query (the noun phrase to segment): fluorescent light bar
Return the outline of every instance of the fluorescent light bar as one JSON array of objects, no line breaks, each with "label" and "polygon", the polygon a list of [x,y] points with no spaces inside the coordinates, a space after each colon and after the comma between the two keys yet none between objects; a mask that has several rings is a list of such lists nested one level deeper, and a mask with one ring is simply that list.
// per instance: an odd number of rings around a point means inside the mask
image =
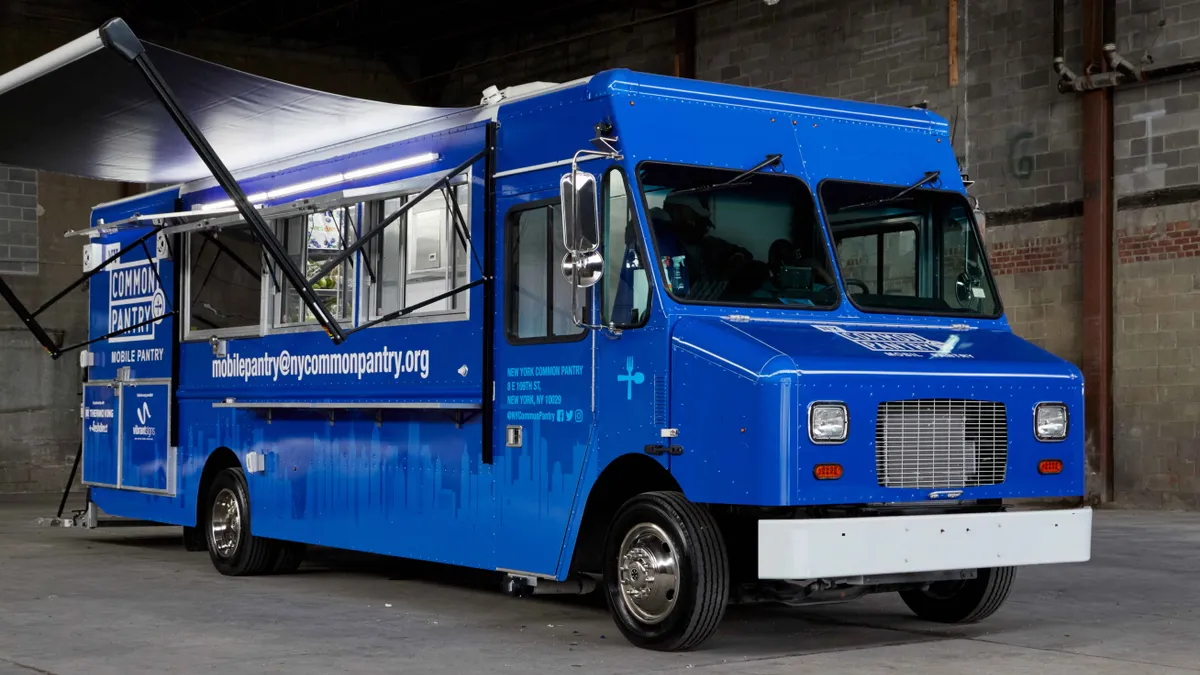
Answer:
[{"label": "fluorescent light bar", "polygon": [[[435,162],[441,157],[436,153],[430,152],[382,164],[358,169],[272,190],[267,192],[250,195],[246,198],[252,203],[270,200],[315,189],[411,167]],[[227,209],[234,206],[233,200],[198,205],[198,209],[203,211]]]},{"label": "fluorescent light bar", "polygon": [[370,167],[354,170],[343,174],[343,180],[348,181],[381,174],[397,170],[434,162],[440,157],[435,153],[425,153],[420,155]]},{"label": "fluorescent light bar", "polygon": [[344,178],[342,174],[332,175],[310,181],[266,192],[267,199],[274,199],[331,185],[338,183],[343,182]]}]

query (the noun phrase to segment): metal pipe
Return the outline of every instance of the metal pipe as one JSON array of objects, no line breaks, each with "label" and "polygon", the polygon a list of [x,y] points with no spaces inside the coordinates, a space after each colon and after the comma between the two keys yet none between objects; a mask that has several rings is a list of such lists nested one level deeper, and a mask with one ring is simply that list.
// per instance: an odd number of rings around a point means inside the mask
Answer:
[{"label": "metal pipe", "polygon": [[[1089,475],[1100,476],[1100,482],[1088,485],[1089,494],[1109,502],[1113,496],[1112,417],[1113,277],[1113,90],[1109,86],[1083,93],[1083,203],[1082,244],[1083,329],[1082,369],[1085,381],[1085,444]],[[1115,8],[1115,0],[1084,0],[1083,11],[1084,54],[1090,70],[1108,67],[1105,57],[1105,34]]]}]

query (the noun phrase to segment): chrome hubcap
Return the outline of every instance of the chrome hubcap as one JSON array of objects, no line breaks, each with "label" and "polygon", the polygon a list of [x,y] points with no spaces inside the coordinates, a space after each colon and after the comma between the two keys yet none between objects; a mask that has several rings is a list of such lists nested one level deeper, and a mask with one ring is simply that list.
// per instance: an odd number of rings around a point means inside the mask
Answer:
[{"label": "chrome hubcap", "polygon": [[210,535],[215,552],[222,558],[228,558],[236,551],[239,543],[242,528],[240,506],[233,491],[227,488],[221,490],[214,501],[210,521]]},{"label": "chrome hubcap", "polygon": [[623,605],[639,620],[648,624],[656,624],[667,618],[675,606],[679,593],[678,561],[675,544],[661,527],[650,523],[642,523],[633,527],[623,540],[620,549],[618,563],[618,574]]}]

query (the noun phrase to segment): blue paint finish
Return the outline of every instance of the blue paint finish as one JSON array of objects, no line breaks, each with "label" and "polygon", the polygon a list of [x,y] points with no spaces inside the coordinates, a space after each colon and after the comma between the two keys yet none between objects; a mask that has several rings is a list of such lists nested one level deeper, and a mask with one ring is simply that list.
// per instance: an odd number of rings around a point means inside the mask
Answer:
[{"label": "blue paint finish", "polygon": [[[656,444],[682,445],[683,454],[653,456],[695,502],[771,506],[927,501],[929,490],[881,488],[875,470],[875,409],[881,401],[921,398],[971,398],[1005,403],[1010,441],[1006,481],[998,485],[964,489],[964,499],[1070,496],[1083,494],[1082,379],[1077,369],[1013,335],[1003,317],[993,320],[862,313],[846,300],[829,310],[681,305],[664,293],[660,267],[650,264],[652,300],[646,324],[615,335],[592,333],[578,341],[513,345],[506,337],[506,217],[511,210],[557,196],[561,165],[498,178],[494,426],[484,430],[479,416],[457,420],[441,410],[373,410],[373,403],[426,402],[493,404],[492,392],[482,392],[483,286],[469,291],[469,317],[451,321],[374,327],[337,346],[317,330],[228,339],[226,358],[217,359],[207,341],[180,344],[178,381],[166,388],[178,401],[178,477],[175,498],[99,487],[92,496],[108,513],[184,525],[196,524],[201,474],[213,451],[227,447],[243,462],[250,451],[264,455],[265,471],[248,475],[255,535],[486,568],[568,577],[586,502],[598,477],[612,462]],[[829,177],[906,185],[937,169],[942,190],[963,191],[945,121],[932,113],[611,70],[578,85],[498,106],[498,170],[509,171],[564,160],[588,146],[597,121],[611,121],[624,157],[581,165],[598,176],[614,165],[633,178],[640,162],[650,160],[746,169],[773,152],[783,156],[782,170],[814,189]],[[438,152],[439,162],[328,189],[359,187],[446,171],[482,148],[483,126],[471,125],[245,178],[247,193],[265,191],[425,152]],[[816,445],[808,440],[808,405],[841,400],[850,410],[850,435],[843,445]],[[119,464],[132,487],[160,488],[164,446],[128,441]],[[1032,436],[1033,408],[1042,401],[1062,401],[1071,409],[1071,436],[1061,443],[1039,443]],[[114,377],[118,365],[132,365],[135,380],[172,377],[158,360],[121,363],[118,343],[99,345],[92,380]],[[85,431],[85,479],[116,478],[114,437]],[[174,210],[178,190],[95,210],[109,222],[129,213]],[[91,288],[92,334],[101,334],[109,320],[109,277],[102,276]],[[336,411],[213,407],[229,398],[242,402],[321,402],[341,405]],[[472,241],[483,242],[482,161],[474,166],[469,216]],[[86,402],[98,411],[120,407],[114,391],[88,388]],[[174,323],[163,322],[145,348],[161,348],[168,364]],[[811,469],[821,462],[840,462],[846,473],[839,481],[816,481]],[[649,260],[656,260],[641,200],[631,201]],[[183,207],[225,199],[218,187],[184,195]],[[1065,461],[1062,475],[1040,476],[1036,464],[1047,457]],[[521,447],[506,447],[507,425],[522,426]],[[127,422],[142,409],[135,395],[123,404]],[[167,392],[156,390],[148,411],[154,421]],[[602,284],[588,291],[596,322]],[[484,435],[493,441],[493,462],[483,464]],[[959,340],[949,357],[937,352],[952,334]],[[159,269],[170,280],[173,261],[162,260]],[[677,439],[663,439],[663,428],[679,429]],[[117,244],[133,233],[102,240]]]},{"label": "blue paint finish", "polygon": [[[674,366],[689,375],[674,379],[673,417],[683,439],[702,434],[706,442],[671,467],[691,499],[703,502],[768,505],[924,501],[929,491],[878,487],[875,466],[875,408],[883,401],[940,398],[998,401],[1006,404],[1009,439],[1009,473],[1003,484],[964,489],[964,499],[1071,495],[1083,492],[1082,378],[1075,367],[1003,330],[881,328],[859,323],[802,323],[730,322],[715,318],[690,317],[679,320],[673,333]],[[821,446],[808,441],[808,406],[823,401],[846,402],[851,418],[847,443]],[[1066,442],[1042,443],[1033,438],[1033,409],[1039,401],[1067,403],[1074,424]],[[1053,477],[1035,474],[1038,460],[1069,456],[1074,470]],[[846,474],[838,481],[817,481],[811,476],[814,465],[829,462],[842,464]],[[926,351],[909,351],[943,344],[952,333],[960,338],[951,358]],[[750,401],[735,408],[741,415],[729,415],[729,401]],[[755,450],[780,447],[782,458]]]},{"label": "blue paint finish", "polygon": [[131,383],[121,385],[121,462],[122,470],[121,487],[132,489],[167,490],[171,487],[168,483],[168,457],[171,384],[157,384]]},{"label": "blue paint finish", "polygon": [[[153,236],[145,240],[145,248],[136,247],[93,277],[89,284],[89,338],[94,339],[118,329],[158,315],[176,307],[174,282],[175,260],[170,257],[157,259],[156,241]],[[158,322],[87,347],[94,355],[94,365],[89,368],[88,376],[91,381],[114,380],[120,367],[129,367],[133,378],[169,378],[171,374],[171,345],[176,323],[174,317],[167,317]],[[177,208],[178,188],[172,188],[106,206],[93,209],[91,220],[93,226],[101,222],[112,223],[135,215],[172,212]],[[91,240],[104,246],[104,260],[148,232],[149,228],[128,228]],[[165,284],[160,287],[154,269]],[[147,250],[153,261],[148,261]]]},{"label": "blue paint finish", "polygon": [[118,409],[119,405],[117,391],[114,387],[106,384],[85,385],[83,396],[84,402],[83,438],[84,452],[82,464],[82,482],[89,484],[116,485],[118,481],[117,450],[118,434]]}]

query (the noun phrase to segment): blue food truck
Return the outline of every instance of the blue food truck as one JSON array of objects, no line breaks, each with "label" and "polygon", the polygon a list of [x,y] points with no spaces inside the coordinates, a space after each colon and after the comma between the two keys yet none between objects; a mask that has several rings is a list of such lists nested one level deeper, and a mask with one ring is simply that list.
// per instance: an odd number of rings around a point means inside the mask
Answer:
[{"label": "blue food truck", "polygon": [[[88,301],[90,330],[82,345],[57,345],[4,282],[2,293],[54,358],[77,348],[84,369],[82,475],[93,511],[184,527],[185,541],[227,575],[280,574],[297,569],[309,544],[499,571],[511,593],[602,592],[621,632],[637,646],[666,650],[694,648],[711,636],[732,602],[816,603],[896,591],[918,616],[937,622],[975,622],[1001,607],[1019,566],[1088,560],[1092,511],[1035,503],[1084,495],[1083,381],[1077,368],[1011,333],[944,120],[931,111],[843,101],[615,70],[573,82],[488,90],[478,107],[454,110],[387,106],[381,127],[329,143],[294,134],[231,135],[214,112],[271,98],[272,130],[287,129],[304,105],[322,129],[361,123],[377,105],[255,78],[141,42],[119,19],[16,74],[0,77],[0,120],[38,115],[44,126],[19,138],[0,130],[0,161],[100,177],[191,177],[177,184],[95,207],[82,235]],[[98,103],[53,113],[37,93],[87,81]],[[128,111],[134,117],[119,135],[102,129]],[[248,142],[258,158],[230,160]],[[248,125],[271,115],[242,110]]]}]

